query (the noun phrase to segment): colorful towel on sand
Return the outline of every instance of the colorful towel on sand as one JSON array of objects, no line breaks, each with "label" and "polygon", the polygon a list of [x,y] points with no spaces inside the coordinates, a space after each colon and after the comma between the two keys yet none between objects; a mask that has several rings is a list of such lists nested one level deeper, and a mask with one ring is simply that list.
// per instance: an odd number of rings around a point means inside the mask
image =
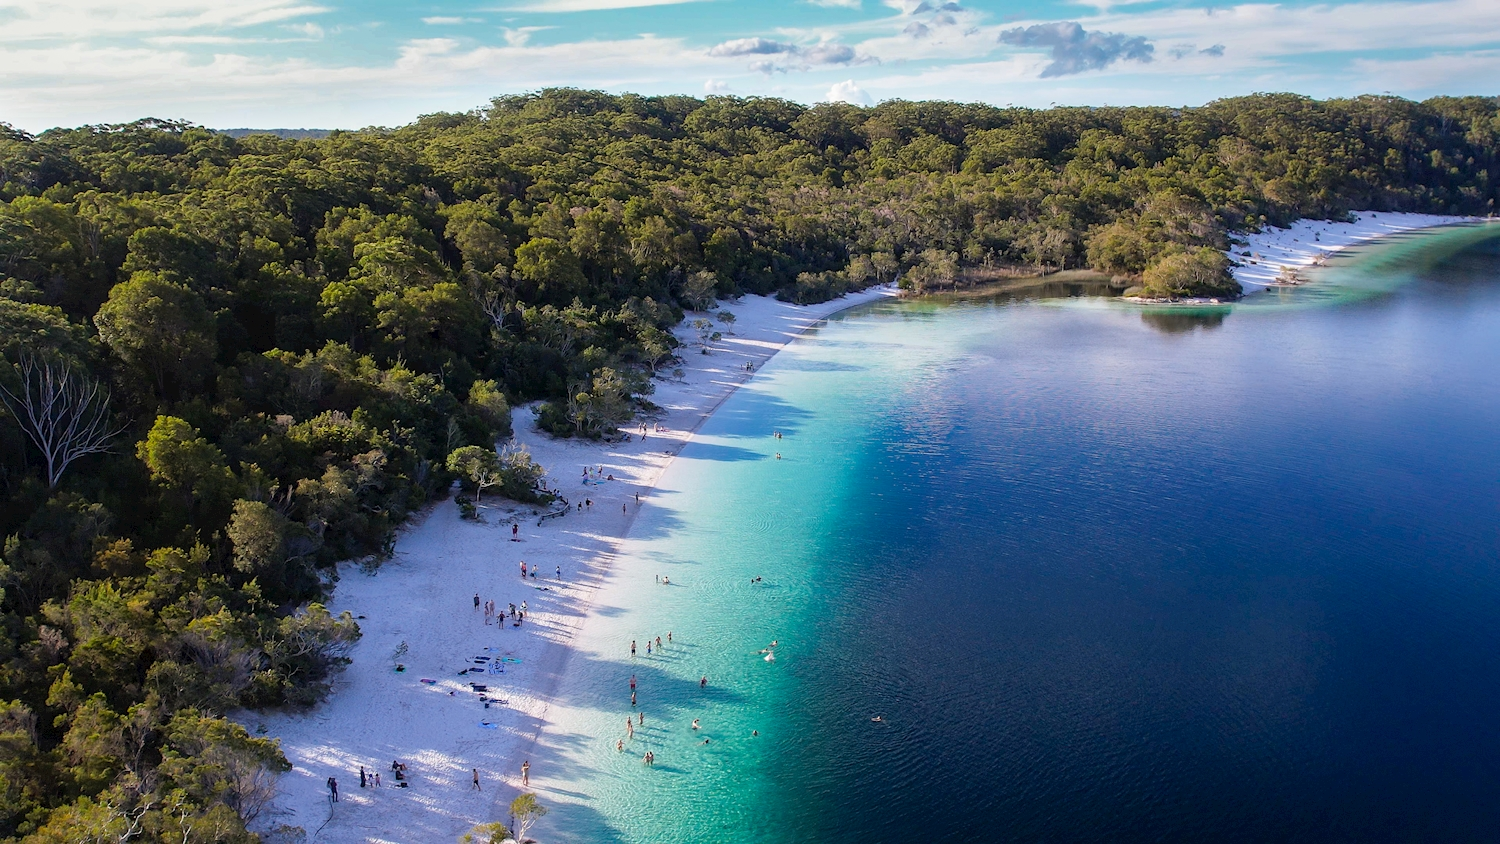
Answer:
[{"label": "colorful towel on sand", "polygon": [[419,682],[423,684],[434,685],[436,682],[436,680],[427,678],[421,678]]}]

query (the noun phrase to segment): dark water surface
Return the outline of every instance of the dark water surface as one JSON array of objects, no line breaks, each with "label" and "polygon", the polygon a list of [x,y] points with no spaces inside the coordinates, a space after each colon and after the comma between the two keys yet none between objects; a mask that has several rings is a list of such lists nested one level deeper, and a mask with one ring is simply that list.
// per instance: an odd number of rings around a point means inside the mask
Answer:
[{"label": "dark water surface", "polygon": [[[799,841],[864,842],[910,836],[927,840],[1481,841],[1500,836],[1500,261],[1493,246],[1471,249],[1386,298],[1340,307],[1227,318],[1193,330],[1102,310],[962,304],[932,319],[984,320],[989,330],[931,390],[921,418],[890,423],[864,462],[863,494],[850,501],[822,569],[836,573],[815,635],[823,646],[801,667],[794,713],[809,728],[792,764],[780,768]],[[885,731],[850,738],[850,713],[883,713]]]},{"label": "dark water surface", "polygon": [[[594,828],[574,824],[575,840],[670,841],[1492,841],[1500,836],[1500,239],[1437,260],[1427,252],[1417,279],[1386,293],[1329,307],[1144,312],[1097,300],[893,304],[853,313],[788,349],[717,413],[664,480],[665,508],[643,512],[639,553],[679,585],[645,608],[620,608],[621,629],[676,628],[689,649],[681,664],[633,662],[662,733],[653,746],[669,770],[648,771],[613,753],[616,688],[563,692],[601,707],[599,735],[577,740]],[[705,749],[684,725],[699,716],[721,742]],[[773,666],[752,655],[773,636],[784,643]],[[699,697],[698,672],[713,675],[719,698]]]}]

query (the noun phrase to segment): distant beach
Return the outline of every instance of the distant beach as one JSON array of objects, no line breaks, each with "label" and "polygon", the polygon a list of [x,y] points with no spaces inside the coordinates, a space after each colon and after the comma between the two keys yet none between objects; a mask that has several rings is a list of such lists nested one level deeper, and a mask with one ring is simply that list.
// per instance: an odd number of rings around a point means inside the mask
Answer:
[{"label": "distant beach", "polygon": [[1340,251],[1380,238],[1417,230],[1466,223],[1481,222],[1486,218],[1389,212],[1362,211],[1352,214],[1353,222],[1338,222],[1303,219],[1286,228],[1269,227],[1245,238],[1247,245],[1233,245],[1227,253],[1233,262],[1232,273],[1247,295],[1276,285],[1286,270],[1299,271],[1315,266]]}]

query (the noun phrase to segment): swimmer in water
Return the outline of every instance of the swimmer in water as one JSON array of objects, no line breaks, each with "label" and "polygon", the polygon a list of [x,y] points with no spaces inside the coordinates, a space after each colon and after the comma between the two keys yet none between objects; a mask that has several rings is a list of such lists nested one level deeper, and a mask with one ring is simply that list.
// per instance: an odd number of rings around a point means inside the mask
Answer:
[{"label": "swimmer in water", "polygon": [[695,731],[700,729],[700,723],[699,719],[693,719],[691,727]]},{"label": "swimmer in water", "polygon": [[869,719],[873,722],[878,723],[883,723],[883,718],[878,715]]}]

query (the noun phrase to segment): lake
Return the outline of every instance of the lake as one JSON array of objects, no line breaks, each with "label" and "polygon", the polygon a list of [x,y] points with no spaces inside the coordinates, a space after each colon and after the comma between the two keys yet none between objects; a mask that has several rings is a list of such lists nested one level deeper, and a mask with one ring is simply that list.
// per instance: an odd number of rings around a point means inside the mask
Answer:
[{"label": "lake", "polygon": [[[1324,841],[1493,840],[1500,819],[1500,237],[1470,229],[1409,236],[1335,261],[1314,287],[1215,309],[1144,309],[1097,298],[890,303],[847,312],[786,349],[722,406],[668,471],[635,526],[614,576],[638,585],[584,626],[582,652],[617,654],[619,680],[597,670],[568,673],[557,697],[587,715],[542,739],[571,788],[547,818],[551,839],[634,842],[1109,841]],[[647,721],[623,754],[614,749],[628,705],[625,676],[638,674]],[[631,662],[624,646],[672,630],[673,646]]]}]

